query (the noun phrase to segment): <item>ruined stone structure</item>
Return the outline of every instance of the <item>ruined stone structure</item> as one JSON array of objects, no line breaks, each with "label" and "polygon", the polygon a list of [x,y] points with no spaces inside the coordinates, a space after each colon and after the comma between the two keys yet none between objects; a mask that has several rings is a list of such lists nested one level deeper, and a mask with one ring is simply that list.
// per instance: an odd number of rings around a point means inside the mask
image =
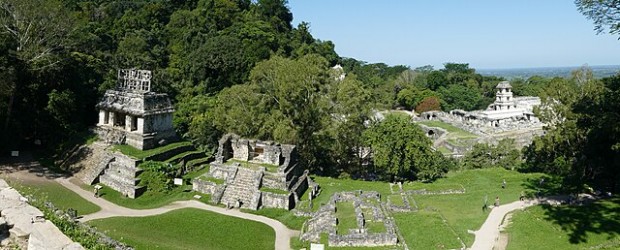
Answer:
[{"label": "ruined stone structure", "polygon": [[107,154],[107,155],[98,166],[100,175],[99,177],[99,183],[103,184],[113,189],[130,198],[135,198],[145,191],[144,187],[138,186],[140,180],[137,176],[143,171],[138,166],[141,162],[141,160],[137,160],[118,152],[113,152]]},{"label": "ruined stone structure", "polygon": [[66,236],[51,222],[45,219],[43,212],[32,206],[27,203],[27,199],[22,196],[14,189],[10,187],[4,180],[0,179],[0,249],[18,249],[41,250],[47,250],[51,249],[58,250],[78,250],[85,249],[78,243],[74,242]]},{"label": "ruined stone structure", "polygon": [[[453,110],[449,112],[449,119],[457,120],[465,124],[478,125],[485,125],[491,127],[502,127],[509,128],[517,126],[522,127],[530,125],[533,126],[543,126],[533,112],[533,108],[540,105],[540,98],[536,97],[513,97],[512,87],[508,81],[502,81],[496,87],[496,99],[485,111],[473,111]],[[420,115],[421,119],[431,120],[439,118],[441,116],[446,117],[446,113],[435,111],[425,112]]]},{"label": "ruined stone structure", "polygon": [[256,210],[262,207],[292,209],[306,190],[315,184],[308,177],[308,172],[303,170],[297,163],[298,156],[295,145],[280,144],[268,141],[243,139],[233,134],[229,134],[220,139],[219,146],[215,161],[211,163],[209,172],[204,175],[193,180],[193,189],[200,192],[211,194],[212,202]]},{"label": "ruined stone structure", "polygon": [[151,72],[144,70],[119,70],[118,79],[118,84],[115,90],[108,90],[97,106],[99,110],[99,119],[96,131],[100,138],[108,143],[121,144],[127,144],[142,150],[154,148],[175,138],[175,134],[172,124],[172,114],[174,110],[170,100],[166,94],[161,94],[150,92],[150,88]]},{"label": "ruined stone structure", "polygon": [[[355,192],[345,192],[335,193],[327,204],[321,206],[311,219],[307,221],[302,229],[302,233],[300,239],[306,241],[319,242],[321,233],[328,233],[328,246],[333,247],[374,247],[395,245],[399,242],[396,232],[396,226],[393,220],[388,217],[381,208],[380,194],[375,191],[357,191]],[[337,232],[337,226],[339,222],[336,216],[336,203],[352,202],[356,216],[357,228],[349,229],[349,232]],[[368,228],[368,223],[382,223],[384,229],[379,232],[370,232]]]}]

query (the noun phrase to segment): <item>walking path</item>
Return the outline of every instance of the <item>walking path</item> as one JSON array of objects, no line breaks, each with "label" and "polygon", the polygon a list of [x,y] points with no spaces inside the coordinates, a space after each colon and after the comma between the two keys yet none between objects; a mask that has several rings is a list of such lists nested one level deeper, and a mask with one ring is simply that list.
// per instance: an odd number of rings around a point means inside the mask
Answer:
[{"label": "walking path", "polygon": [[195,208],[214,212],[226,215],[255,221],[263,223],[273,228],[276,234],[275,249],[278,250],[290,249],[290,241],[291,237],[298,236],[299,232],[288,228],[279,221],[261,216],[241,212],[237,210],[231,210],[215,206],[211,206],[195,200],[179,201],[174,202],[160,208],[140,210],[127,208],[119,206],[104,199],[94,197],[93,193],[89,192],[70,182],[68,178],[57,178],[56,181],[65,187],[71,190],[79,195],[83,198],[101,207],[100,211],[92,214],[84,215],[79,221],[86,221],[105,218],[122,216],[125,217],[142,217],[162,214],[173,210],[185,208]]},{"label": "walking path", "polygon": [[562,196],[554,196],[552,197],[540,198],[532,200],[518,201],[496,207],[492,209],[489,215],[480,229],[474,232],[475,236],[475,240],[470,249],[473,250],[489,250],[494,249],[495,244],[500,235],[500,225],[507,214],[518,209],[523,209],[527,207],[544,203],[558,203],[567,198]]}]

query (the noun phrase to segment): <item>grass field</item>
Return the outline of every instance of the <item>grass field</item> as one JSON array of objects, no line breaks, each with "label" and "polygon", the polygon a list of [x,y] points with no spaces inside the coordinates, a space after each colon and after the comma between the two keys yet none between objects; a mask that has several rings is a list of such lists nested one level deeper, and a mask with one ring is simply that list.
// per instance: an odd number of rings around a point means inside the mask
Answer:
[{"label": "grass field", "polygon": [[201,201],[208,202],[210,198],[209,195],[204,194],[200,194],[191,190],[191,185],[185,185],[176,187],[168,193],[153,193],[148,191],[134,199],[129,198],[114,190],[106,186],[102,185],[103,187],[100,191],[101,197],[111,202],[124,207],[136,209],[149,209],[163,206],[175,201],[192,199],[194,195],[198,194],[202,196]]},{"label": "grass field", "polygon": [[[412,195],[420,210],[432,211],[445,218],[447,227],[455,231],[456,235],[469,247],[473,242],[474,238],[467,230],[477,230],[488,216],[488,212],[483,212],[482,207],[486,197],[491,205],[496,197],[500,197],[500,203],[504,204],[518,200],[521,191],[528,191],[531,182],[535,182],[540,178],[541,174],[525,174],[498,168],[493,169],[480,169],[449,173],[448,177],[429,184],[418,183],[405,185],[406,189],[410,187],[423,188],[430,190],[441,190],[442,188],[453,189],[460,187],[466,190],[466,194],[428,195]],[[400,229],[404,232],[417,230],[414,225],[401,223],[397,218],[398,225],[404,225]],[[416,249],[415,244],[419,243],[428,244],[418,240],[406,238],[408,242],[414,242],[412,247]],[[507,184],[505,189],[500,188],[502,180],[506,180]],[[452,245],[450,238],[446,238],[443,245]],[[438,229],[437,235],[441,235],[445,229]],[[433,232],[432,227],[426,231]]]},{"label": "grass field", "polygon": [[507,249],[611,249],[620,249],[620,196],[610,199],[597,201],[592,204],[581,206],[534,206],[523,211],[515,212],[507,229],[508,237],[508,244]]},{"label": "grass field", "polygon": [[[488,212],[482,212],[485,196],[491,205],[497,195],[502,204],[518,200],[521,191],[531,192],[532,183],[537,183],[542,174],[525,174],[500,168],[489,169],[468,170],[449,173],[447,177],[431,183],[412,182],[403,184],[404,191],[424,189],[430,191],[465,190],[465,194],[427,195],[414,195],[408,196],[410,202],[415,200],[420,212],[393,214],[396,222],[404,236],[408,246],[412,249],[432,249],[442,245],[448,248],[461,248],[461,242],[456,238],[460,238],[468,247],[473,243],[474,237],[468,230],[478,230],[488,215]],[[314,180],[321,186],[321,194],[313,202],[312,210],[317,210],[321,204],[326,204],[334,192],[361,190],[375,190],[381,193],[383,203],[388,199],[398,202],[399,195],[391,194],[389,184],[385,182],[371,182],[351,180],[345,180],[322,177],[314,177]],[[308,209],[307,193],[301,199],[300,209]],[[505,189],[501,188],[502,179],[508,183]],[[430,235],[433,237],[419,237],[419,235]]]},{"label": "grass field", "polygon": [[353,229],[358,228],[355,210],[352,202],[337,202],[336,205],[336,217],[338,221],[337,228],[337,233],[343,235],[349,234],[349,229]]},{"label": "grass field", "polygon": [[97,212],[102,209],[100,207],[89,202],[65,187],[54,181],[50,180],[45,180],[29,182],[17,182],[13,180],[9,180],[11,186],[15,188],[23,195],[32,194],[36,197],[41,197],[46,200],[51,202],[55,206],[60,209],[65,210],[71,208],[76,210],[78,215],[83,215]]},{"label": "grass field", "polygon": [[273,249],[275,242],[275,231],[267,225],[261,223],[223,215],[197,209],[179,209],[162,215],[137,218],[119,217],[97,220],[88,223],[115,239],[126,243],[138,250],[145,249],[229,249],[233,250],[242,249]]},{"label": "grass field", "polygon": [[263,209],[257,210],[242,209],[243,212],[250,213],[263,216],[277,220],[281,222],[289,228],[296,230],[301,230],[303,223],[309,218],[305,217],[299,217],[294,215],[289,211],[284,209],[268,208],[261,208]]},{"label": "grass field", "polygon": [[134,157],[138,159],[141,159],[173,149],[179,147],[193,145],[188,141],[177,142],[168,144],[167,145],[148,150],[140,150],[133,147],[125,144],[121,145],[114,145],[114,149],[119,151],[126,155]]},{"label": "grass field", "polygon": [[460,138],[462,139],[473,138],[477,138],[478,136],[474,134],[469,132],[453,126],[447,123],[439,121],[417,121],[417,123],[425,125],[431,127],[438,127],[444,129],[449,132],[452,137]]}]

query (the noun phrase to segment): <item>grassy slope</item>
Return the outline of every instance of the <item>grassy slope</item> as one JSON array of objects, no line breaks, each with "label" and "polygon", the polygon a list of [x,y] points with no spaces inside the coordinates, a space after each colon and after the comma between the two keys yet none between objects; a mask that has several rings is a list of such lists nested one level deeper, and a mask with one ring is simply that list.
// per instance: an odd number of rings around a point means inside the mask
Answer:
[{"label": "grassy slope", "polygon": [[588,248],[601,249],[620,249],[620,196],[610,200],[600,200],[590,205],[580,206],[561,206],[557,207],[545,206],[536,206],[515,213],[507,230],[509,238],[507,249],[584,249]]},{"label": "grassy slope", "polygon": [[196,209],[183,209],[156,216],[137,218],[118,217],[93,221],[89,223],[110,236],[134,246],[137,250],[145,249],[273,249],[275,242],[275,233],[273,229],[262,223],[231,217]]},{"label": "grassy slope", "polygon": [[479,137],[476,135],[461,129],[453,126],[447,123],[439,121],[419,121],[416,123],[418,123],[431,127],[437,127],[442,128],[448,131],[453,137],[457,137],[463,139],[470,138],[474,138]]},{"label": "grassy slope", "polygon": [[124,154],[140,159],[170,150],[171,149],[183,146],[192,145],[190,141],[183,141],[168,144],[167,145],[148,150],[143,151],[135,148],[129,145],[115,145],[113,149],[118,150]]},{"label": "grassy slope", "polygon": [[[468,247],[473,243],[474,237],[466,230],[477,230],[489,214],[481,211],[485,196],[489,198],[489,204],[493,203],[495,196],[499,196],[502,204],[515,201],[519,198],[521,191],[529,191],[526,187],[528,183],[535,182],[540,178],[541,174],[524,174],[499,168],[491,169],[470,170],[458,172],[450,172],[447,177],[431,183],[412,182],[403,184],[404,191],[424,189],[431,191],[452,190],[466,190],[466,194],[434,195],[415,195],[409,196],[409,201],[417,204],[421,211],[394,215],[396,221],[410,248],[415,249],[425,249],[429,246],[444,246],[454,248],[460,247],[460,243],[455,238],[460,237]],[[317,210],[320,205],[328,202],[333,193],[342,191],[365,190],[373,190],[381,192],[384,203],[390,194],[389,184],[384,182],[369,182],[350,180],[344,180],[322,177],[314,177],[314,179],[321,187],[321,194],[313,202],[313,210]],[[422,230],[427,234],[437,236],[432,238],[420,238],[408,232],[416,232]],[[308,207],[307,193],[301,199],[301,203],[298,207],[303,209]],[[504,178],[507,183],[507,189],[501,189],[501,183]],[[446,218],[446,223],[437,223],[442,216]],[[429,224],[433,227],[420,226]],[[399,189],[395,185],[393,190]],[[418,216],[425,213],[425,216]]]},{"label": "grassy slope", "polygon": [[11,182],[11,186],[15,187],[22,195],[33,194],[37,197],[44,197],[58,208],[61,209],[66,210],[70,208],[77,210],[78,215],[83,215],[97,212],[102,209],[100,207],[87,201],[68,189],[58,183],[52,181],[22,182],[16,183],[18,182]]},{"label": "grassy slope", "polygon": [[100,191],[101,197],[111,202],[124,207],[136,209],[147,209],[160,207],[175,201],[192,199],[194,195],[198,194],[203,197],[200,201],[207,201],[208,195],[198,193],[191,190],[191,186],[189,185],[180,186],[176,187],[168,193],[165,194],[161,193],[153,193],[149,191],[146,192],[142,195],[135,199],[128,198],[116,191],[106,186],[101,185],[104,187]]},{"label": "grassy slope", "polygon": [[[487,169],[471,170],[460,172],[452,173],[446,178],[437,180],[435,183],[427,184],[423,184],[417,183],[410,186],[420,187],[424,187],[428,190],[433,190],[438,188],[432,186],[441,186],[451,189],[461,185],[466,189],[466,194],[436,195],[415,195],[411,196],[415,201],[421,210],[435,211],[438,215],[445,217],[448,226],[454,230],[457,236],[461,238],[468,247],[473,243],[474,236],[466,231],[469,230],[478,230],[488,215],[488,212],[481,212],[485,197],[488,197],[488,204],[492,204],[497,196],[499,196],[501,205],[518,200],[521,191],[526,190],[525,186],[530,182],[538,179],[541,174],[524,174],[499,168],[494,169]],[[398,223],[405,226],[399,228],[404,232],[416,230],[415,225]],[[504,178],[508,186],[504,189],[501,188],[501,183]],[[407,239],[407,242],[414,242],[412,247],[417,249],[415,239]],[[451,239],[446,239],[445,245],[450,245]]]}]

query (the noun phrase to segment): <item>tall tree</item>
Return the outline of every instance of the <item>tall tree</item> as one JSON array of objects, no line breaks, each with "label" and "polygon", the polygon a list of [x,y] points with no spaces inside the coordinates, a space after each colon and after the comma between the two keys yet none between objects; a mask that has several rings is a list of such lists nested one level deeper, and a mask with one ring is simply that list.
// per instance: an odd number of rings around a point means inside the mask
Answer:
[{"label": "tall tree", "polygon": [[364,134],[373,152],[373,160],[376,167],[381,171],[387,175],[389,180],[404,179],[432,180],[441,176],[448,170],[442,155],[438,152],[431,150],[431,141],[417,125],[411,122],[410,117],[405,115],[388,114],[383,121],[375,122]]},{"label": "tall tree", "polygon": [[620,33],[620,1],[614,0],[575,0],[578,10],[589,19],[594,20],[595,30],[598,34],[604,33],[607,29],[610,34],[616,35]]},{"label": "tall tree", "polygon": [[[65,10],[60,2],[56,0],[0,0],[0,28],[2,32],[8,34],[10,41],[14,46],[13,50],[17,61],[29,70],[39,71],[57,64],[62,59],[58,56],[58,52],[63,50],[68,44],[68,39],[73,30],[72,23],[72,15]],[[20,99],[15,97],[23,88],[24,79],[15,78],[9,97],[4,125],[4,132],[7,133],[16,100]]]}]

